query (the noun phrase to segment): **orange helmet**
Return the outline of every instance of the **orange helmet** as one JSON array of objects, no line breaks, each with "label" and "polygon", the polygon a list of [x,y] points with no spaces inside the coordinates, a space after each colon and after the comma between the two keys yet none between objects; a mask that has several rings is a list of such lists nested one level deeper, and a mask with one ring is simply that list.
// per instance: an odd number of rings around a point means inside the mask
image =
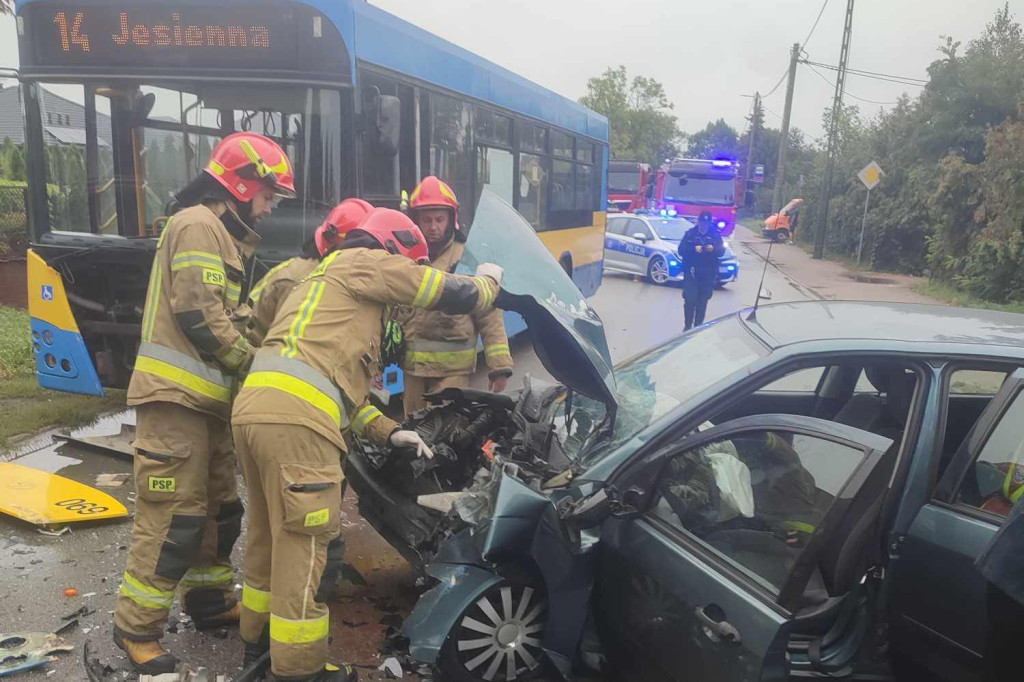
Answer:
[{"label": "orange helmet", "polygon": [[415,217],[417,211],[421,209],[449,209],[452,214],[452,229],[459,230],[458,219],[459,203],[455,193],[448,184],[442,181],[436,176],[431,175],[423,179],[419,185],[415,188],[410,197],[409,210]]},{"label": "orange helmet", "polygon": [[271,186],[279,196],[295,198],[294,176],[291,163],[283,149],[274,141],[264,136],[249,132],[238,132],[223,138],[214,149],[204,171],[212,177],[240,202],[249,203],[256,195],[260,182]]},{"label": "orange helmet", "polygon": [[349,232],[347,239],[351,239],[363,234],[369,236],[391,254],[403,255],[418,263],[425,264],[429,263],[429,252],[426,240],[420,229],[410,218],[400,211],[384,208],[376,208],[353,230]]},{"label": "orange helmet", "polygon": [[332,249],[372,211],[374,207],[366,201],[356,198],[350,198],[343,201],[334,208],[314,233],[314,239],[317,250],[322,258]]}]

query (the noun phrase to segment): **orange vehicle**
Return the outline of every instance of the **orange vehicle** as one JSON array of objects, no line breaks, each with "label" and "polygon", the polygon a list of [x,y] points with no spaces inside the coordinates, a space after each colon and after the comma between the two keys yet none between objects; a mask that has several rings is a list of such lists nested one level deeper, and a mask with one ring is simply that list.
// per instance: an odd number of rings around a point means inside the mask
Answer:
[{"label": "orange vehicle", "polygon": [[792,239],[796,232],[800,208],[803,202],[803,198],[795,198],[788,203],[777,213],[765,219],[761,234],[775,241],[788,241]]}]

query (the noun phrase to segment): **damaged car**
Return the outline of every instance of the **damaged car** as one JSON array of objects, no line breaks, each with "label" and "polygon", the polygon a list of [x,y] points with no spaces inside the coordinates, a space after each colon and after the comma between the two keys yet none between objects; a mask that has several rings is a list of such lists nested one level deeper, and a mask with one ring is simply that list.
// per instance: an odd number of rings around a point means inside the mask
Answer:
[{"label": "damaged car", "polygon": [[359,496],[359,511],[429,582],[403,629],[412,656],[459,682],[568,678],[596,669],[614,680],[763,681],[799,678],[978,680],[985,635],[985,585],[972,564],[1009,511],[1024,440],[1024,315],[915,305],[819,301],[765,306],[728,315],[613,367],[600,319],[515,210],[485,190],[480,199],[462,267],[493,260],[506,268],[501,305],[524,315],[538,356],[555,381],[530,378],[516,395],[448,388],[408,421],[434,449],[433,460],[355,442],[345,463],[347,481]]}]

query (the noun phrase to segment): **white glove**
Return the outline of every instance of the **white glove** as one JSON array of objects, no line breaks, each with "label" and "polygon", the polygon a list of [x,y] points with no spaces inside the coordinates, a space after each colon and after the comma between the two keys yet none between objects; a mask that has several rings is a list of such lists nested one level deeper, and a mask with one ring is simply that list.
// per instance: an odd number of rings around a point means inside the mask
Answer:
[{"label": "white glove", "polygon": [[499,266],[493,263],[484,262],[477,267],[475,275],[480,276],[487,276],[494,280],[496,284],[500,287],[502,283],[503,275],[503,269]]},{"label": "white glove", "polygon": [[390,443],[395,447],[416,447],[418,457],[424,456],[431,460],[434,456],[433,453],[415,430],[398,430],[391,434],[390,439]]}]

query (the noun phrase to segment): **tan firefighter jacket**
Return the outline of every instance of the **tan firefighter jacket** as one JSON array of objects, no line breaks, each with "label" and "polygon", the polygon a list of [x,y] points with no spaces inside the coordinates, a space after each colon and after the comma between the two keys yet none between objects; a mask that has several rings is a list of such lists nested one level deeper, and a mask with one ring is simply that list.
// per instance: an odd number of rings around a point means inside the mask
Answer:
[{"label": "tan firefighter jacket", "polygon": [[[511,376],[513,364],[501,310],[492,309],[478,313],[452,315],[439,310],[426,310],[403,306],[396,310],[395,318],[402,323],[407,345],[402,371],[420,377],[442,377],[473,373],[477,368],[477,337],[482,336],[485,360],[492,376]],[[443,272],[453,272],[462,256],[466,246],[462,243],[454,241],[430,265]]]},{"label": "tan firefighter jacket", "polygon": [[490,278],[453,276],[381,250],[352,248],[331,252],[316,269],[288,294],[258,353],[233,408],[232,424],[263,423],[298,424],[311,428],[345,451],[343,432],[350,429],[374,442],[383,445],[397,425],[368,402],[370,379],[379,369],[380,334],[385,307],[394,304],[406,304],[425,309],[439,308],[454,313],[483,312],[492,306],[498,288]]},{"label": "tan firefighter jacket", "polygon": [[247,334],[249,341],[256,345],[261,344],[275,317],[279,308],[291,290],[321,262],[314,258],[295,257],[285,261],[272,268],[253,288],[249,298],[252,313]]},{"label": "tan firefighter jacket", "polygon": [[[251,362],[254,350],[233,322],[236,312],[244,315],[249,311],[242,301],[246,285],[245,262],[258,246],[260,238],[223,204],[210,207],[201,204],[181,210],[171,218],[160,237],[151,272],[143,315],[140,346],[128,390],[128,406],[160,401],[177,403],[225,419],[229,419],[234,376]],[[225,206],[224,221],[211,209]]]}]

